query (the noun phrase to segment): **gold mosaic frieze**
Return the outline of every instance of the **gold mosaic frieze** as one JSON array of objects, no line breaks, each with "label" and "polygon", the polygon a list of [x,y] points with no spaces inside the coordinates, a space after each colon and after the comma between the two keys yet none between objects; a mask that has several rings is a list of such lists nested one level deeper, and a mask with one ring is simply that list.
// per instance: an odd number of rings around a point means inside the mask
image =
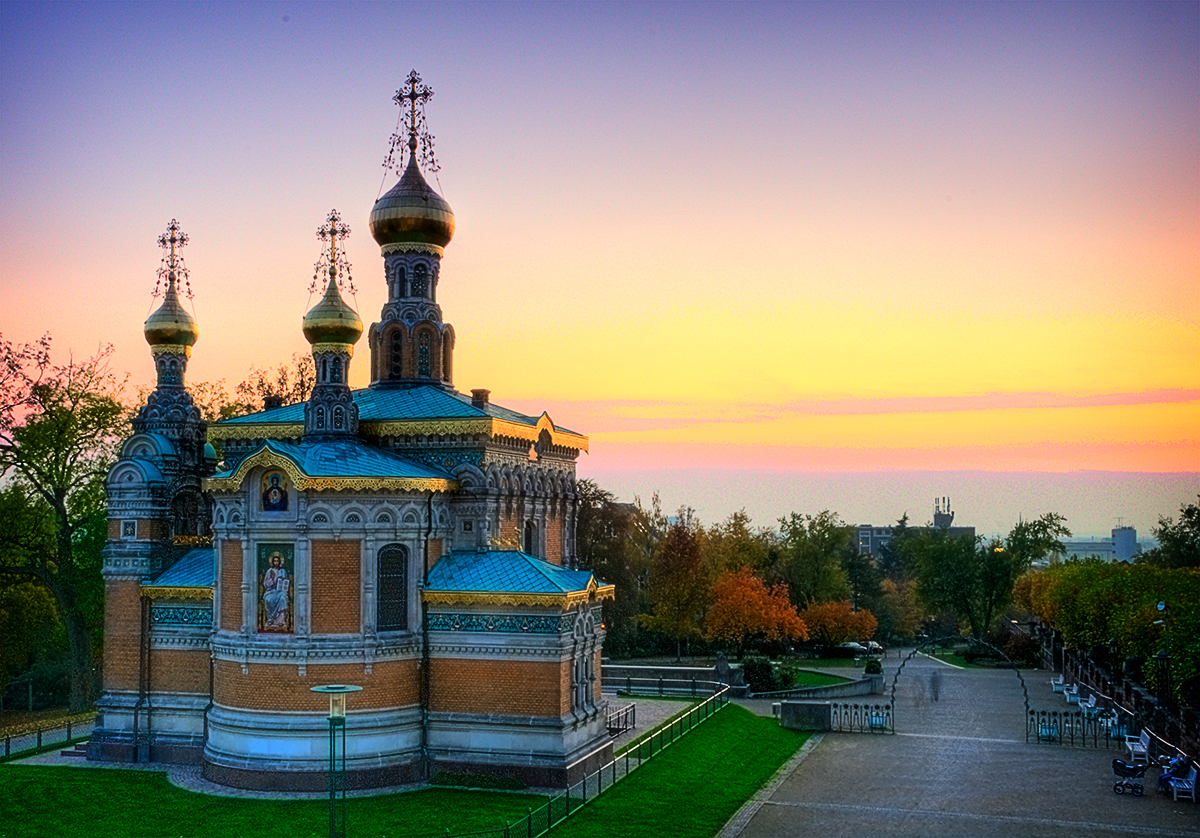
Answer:
[{"label": "gold mosaic frieze", "polygon": [[451,479],[432,478],[357,476],[312,477],[302,472],[292,460],[269,450],[261,450],[244,459],[234,474],[226,478],[209,478],[204,481],[204,490],[215,492],[238,492],[250,470],[257,467],[277,468],[286,472],[297,489],[309,491],[423,491],[444,492],[453,491],[458,488],[457,482]]}]

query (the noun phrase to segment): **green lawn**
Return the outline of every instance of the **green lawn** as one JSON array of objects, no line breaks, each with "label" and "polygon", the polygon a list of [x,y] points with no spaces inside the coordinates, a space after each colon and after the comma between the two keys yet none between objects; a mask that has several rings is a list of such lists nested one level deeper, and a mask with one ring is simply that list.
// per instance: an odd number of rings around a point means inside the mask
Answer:
[{"label": "green lawn", "polygon": [[[0,764],[0,838],[84,838],[91,836],[142,838],[225,838],[323,838],[328,835],[328,800],[269,800],[210,796],[177,789],[159,772],[74,767]],[[527,808],[543,805],[543,796],[435,788],[397,794],[348,798],[347,835],[361,838],[422,836],[495,828],[525,815]]]},{"label": "green lawn", "polygon": [[[0,838],[88,838],[92,836],[140,838],[321,838],[328,834],[327,800],[266,800],[203,795],[175,788],[162,772],[65,766],[18,765],[0,764]],[[711,837],[805,742],[808,735],[781,729],[776,720],[757,716],[736,705],[729,705],[575,814],[550,834],[557,837],[668,835],[684,838]],[[357,838],[403,838],[494,829],[544,804],[544,796],[434,788],[404,793],[348,799],[348,835]]]},{"label": "green lawn", "polygon": [[673,838],[711,838],[758,789],[762,787],[808,738],[808,734],[782,729],[775,719],[756,716],[738,705],[729,705],[575,814],[549,834],[555,838],[611,838],[615,836],[669,835]]}]

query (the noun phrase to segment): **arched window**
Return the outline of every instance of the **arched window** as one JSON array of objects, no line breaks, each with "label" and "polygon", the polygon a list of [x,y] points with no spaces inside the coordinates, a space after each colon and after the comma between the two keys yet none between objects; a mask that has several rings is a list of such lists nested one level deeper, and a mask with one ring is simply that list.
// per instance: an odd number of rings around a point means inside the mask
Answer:
[{"label": "arched window", "polygon": [[419,264],[414,267],[411,294],[415,297],[424,297],[427,295],[428,283],[428,277],[426,265]]},{"label": "arched window", "polygon": [[396,267],[395,276],[396,280],[395,295],[398,298],[407,296],[407,284],[406,269],[402,264]]},{"label": "arched window", "polygon": [[389,379],[399,379],[403,377],[403,371],[402,367],[403,357],[403,341],[401,332],[396,330],[391,332],[389,339],[390,367]]},{"label": "arched window", "polygon": [[535,542],[536,538],[536,524],[532,521],[526,521],[524,529],[524,534],[522,546],[522,550],[529,555],[537,555]]},{"label": "arched window", "polygon": [[324,429],[325,425],[325,409],[319,406],[316,410],[315,427],[318,429]]},{"label": "arched window", "polygon": [[344,426],[344,411],[342,407],[339,406],[334,408],[333,428],[336,430],[341,430]]},{"label": "arched window", "polygon": [[421,332],[418,342],[418,377],[427,378],[431,376],[430,337],[428,332]]},{"label": "arched window", "polygon": [[377,605],[376,631],[405,631],[408,627],[407,612],[407,579],[408,549],[402,545],[392,544],[383,547],[378,554]]},{"label": "arched window", "polygon": [[342,373],[341,359],[336,357],[331,359],[330,380],[333,383],[341,383],[342,378],[341,371]]},{"label": "arched window", "polygon": [[443,335],[442,357],[442,380],[447,381],[452,381],[452,350],[450,336]]}]

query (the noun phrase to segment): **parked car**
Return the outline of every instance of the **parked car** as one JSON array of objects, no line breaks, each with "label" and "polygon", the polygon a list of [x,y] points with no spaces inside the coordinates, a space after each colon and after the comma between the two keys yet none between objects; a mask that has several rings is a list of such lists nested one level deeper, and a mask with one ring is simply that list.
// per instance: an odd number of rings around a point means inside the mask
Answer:
[{"label": "parked car", "polygon": [[882,645],[875,641],[871,640],[863,643],[866,649],[869,654],[883,654],[884,652]]},{"label": "parked car", "polygon": [[867,647],[859,643],[853,642],[841,644],[837,647],[838,651],[850,656],[855,656],[868,653]]}]

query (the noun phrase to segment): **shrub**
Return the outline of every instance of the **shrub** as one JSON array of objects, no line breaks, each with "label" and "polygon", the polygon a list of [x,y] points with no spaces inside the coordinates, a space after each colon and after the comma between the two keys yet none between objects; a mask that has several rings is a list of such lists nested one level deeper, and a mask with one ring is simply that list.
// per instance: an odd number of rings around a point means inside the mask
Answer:
[{"label": "shrub", "polygon": [[882,663],[879,659],[871,658],[866,663],[864,671],[865,675],[873,675],[882,674]]},{"label": "shrub", "polygon": [[751,692],[769,692],[779,688],[773,665],[768,658],[761,656],[747,656],[743,663],[743,672],[745,681]]}]

